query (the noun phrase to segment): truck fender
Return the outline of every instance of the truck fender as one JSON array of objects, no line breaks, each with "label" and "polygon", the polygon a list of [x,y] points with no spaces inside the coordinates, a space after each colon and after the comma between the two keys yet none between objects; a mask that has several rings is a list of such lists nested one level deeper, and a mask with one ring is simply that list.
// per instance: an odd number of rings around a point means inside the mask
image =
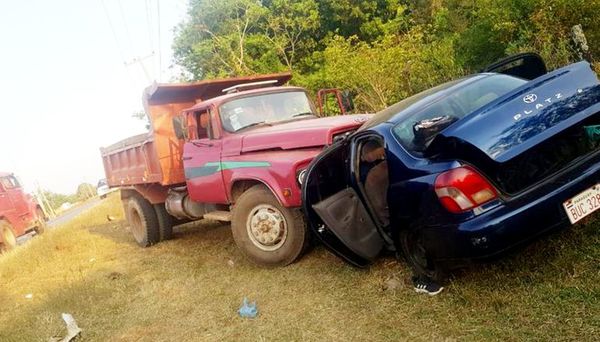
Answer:
[{"label": "truck fender", "polygon": [[236,202],[240,195],[250,188],[256,185],[262,185],[266,187],[275,197],[282,206],[287,207],[286,203],[280,198],[281,194],[277,192],[265,181],[261,179],[255,178],[249,178],[247,179],[238,179],[232,182],[232,184],[229,190],[229,197],[232,203]]}]

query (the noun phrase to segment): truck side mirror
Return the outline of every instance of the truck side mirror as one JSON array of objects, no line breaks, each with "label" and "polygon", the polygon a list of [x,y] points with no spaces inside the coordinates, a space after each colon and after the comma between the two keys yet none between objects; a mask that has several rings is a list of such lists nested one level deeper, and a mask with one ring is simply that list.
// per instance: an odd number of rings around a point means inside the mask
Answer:
[{"label": "truck side mirror", "polygon": [[187,131],[185,127],[185,124],[184,117],[180,116],[174,116],[172,120],[173,127],[175,134],[176,137],[180,140],[186,140],[187,138]]},{"label": "truck side mirror", "polygon": [[353,98],[351,93],[349,90],[345,90],[341,92],[342,101],[342,105],[344,109],[345,112],[352,112],[355,108],[353,101]]}]

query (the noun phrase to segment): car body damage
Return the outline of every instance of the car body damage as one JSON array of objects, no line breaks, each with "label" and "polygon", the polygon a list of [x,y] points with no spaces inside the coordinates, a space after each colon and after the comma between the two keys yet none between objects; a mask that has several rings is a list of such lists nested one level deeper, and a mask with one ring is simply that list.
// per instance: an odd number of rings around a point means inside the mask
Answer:
[{"label": "car body damage", "polygon": [[436,278],[443,271],[473,259],[491,257],[552,229],[576,221],[600,207],[600,188],[595,187],[600,175],[600,86],[597,76],[587,62],[579,62],[548,73],[540,57],[531,53],[508,58],[481,73],[443,84],[395,104],[377,114],[354,134],[324,151],[309,167],[303,191],[305,212],[317,237],[337,254],[356,266],[366,266],[384,249],[402,252],[415,270]]}]

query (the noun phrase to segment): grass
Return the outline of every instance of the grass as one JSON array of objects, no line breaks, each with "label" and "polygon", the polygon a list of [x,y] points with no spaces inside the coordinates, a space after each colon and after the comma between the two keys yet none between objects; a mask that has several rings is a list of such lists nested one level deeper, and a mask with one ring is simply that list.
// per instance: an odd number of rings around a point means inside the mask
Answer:
[{"label": "grass", "polygon": [[[415,294],[407,282],[410,274],[405,264],[384,257],[368,270],[358,270],[346,265],[321,247],[315,248],[299,262],[288,267],[266,270],[249,264],[234,245],[228,225],[209,222],[177,228],[174,239],[146,249],[138,248],[128,230],[117,194],[113,194],[98,206],[59,228],[53,229],[0,258],[0,341],[48,341],[49,337],[64,335],[65,329],[59,314],[70,312],[83,330],[81,341],[123,341],[318,340],[342,341],[419,340],[453,341],[464,340],[596,340],[600,334],[600,222],[589,221],[539,241],[522,251],[493,264],[478,265],[456,277],[441,295],[434,297]],[[241,319],[236,312],[245,296],[258,302],[259,316],[255,319]],[[399,278],[405,284],[395,291],[383,291],[383,283],[391,277]],[[117,221],[107,223],[106,214],[117,216]]]}]

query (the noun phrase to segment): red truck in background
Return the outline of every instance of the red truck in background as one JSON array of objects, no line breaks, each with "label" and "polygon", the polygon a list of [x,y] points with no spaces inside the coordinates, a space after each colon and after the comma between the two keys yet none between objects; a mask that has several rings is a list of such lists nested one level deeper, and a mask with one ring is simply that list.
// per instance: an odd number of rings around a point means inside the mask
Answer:
[{"label": "red truck in background", "polygon": [[[147,134],[138,135],[101,149],[108,186],[120,188],[127,219],[137,243],[145,247],[171,237],[174,222],[198,220],[204,218],[231,222],[234,240],[248,258],[255,263],[264,266],[280,266],[290,264],[298,258],[308,243],[308,231],[302,211],[300,190],[306,168],[311,161],[325,146],[355,130],[371,116],[367,115],[345,115],[330,117],[319,117],[317,109],[303,88],[283,86],[292,76],[288,73],[249,77],[214,80],[188,84],[157,84],[146,89],[143,98],[145,109],[151,123],[151,131]],[[348,108],[341,108],[342,113]]]},{"label": "red truck in background", "polygon": [[0,172],[0,251],[5,251],[13,249],[17,243],[17,237],[21,236],[33,230],[39,235],[44,232],[46,225],[46,217],[41,207],[34,198],[23,190],[18,179],[13,174]]}]

